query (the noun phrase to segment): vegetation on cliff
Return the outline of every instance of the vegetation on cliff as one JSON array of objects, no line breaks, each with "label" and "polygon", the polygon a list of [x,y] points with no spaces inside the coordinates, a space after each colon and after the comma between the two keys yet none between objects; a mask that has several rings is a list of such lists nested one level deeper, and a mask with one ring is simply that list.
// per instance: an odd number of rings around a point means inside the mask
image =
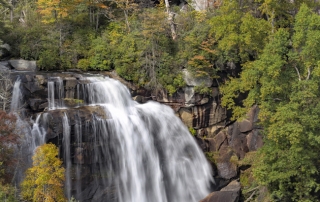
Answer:
[{"label": "vegetation on cliff", "polygon": [[[84,71],[91,70],[115,70],[122,78],[155,91],[164,90],[171,94],[185,85],[181,70],[186,68],[197,77],[208,77],[219,80],[223,96],[222,104],[233,111],[233,119],[242,118],[251,106],[258,105],[260,109],[259,120],[264,129],[264,146],[256,155],[257,160],[252,167],[255,179],[259,184],[267,187],[273,201],[318,201],[320,196],[319,158],[317,154],[320,147],[319,121],[320,111],[319,99],[320,63],[320,31],[319,2],[312,0],[248,0],[214,1],[213,6],[204,11],[195,11],[190,7],[183,9],[175,5],[168,6],[165,1],[98,1],[77,0],[73,1],[51,0],[37,0],[11,1],[1,0],[0,5],[1,14],[0,35],[1,43],[8,43],[11,47],[10,53],[4,51],[3,57],[20,58],[37,61],[40,68],[44,70],[65,70],[78,68]],[[245,98],[239,102],[240,96]]]},{"label": "vegetation on cliff", "polygon": [[63,189],[65,177],[65,170],[62,166],[62,161],[58,157],[58,149],[55,145],[51,144],[45,144],[38,147],[35,152],[33,156],[33,166],[27,170],[25,178],[21,185],[22,191],[22,196],[24,200],[29,201],[48,201],[52,202],[57,201],[66,201],[64,194],[64,189]]}]

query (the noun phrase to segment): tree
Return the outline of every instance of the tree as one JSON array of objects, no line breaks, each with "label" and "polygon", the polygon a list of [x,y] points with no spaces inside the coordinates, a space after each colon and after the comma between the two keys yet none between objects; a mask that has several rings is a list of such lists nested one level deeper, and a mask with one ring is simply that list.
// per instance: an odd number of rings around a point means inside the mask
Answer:
[{"label": "tree", "polygon": [[26,171],[26,176],[22,184],[22,196],[25,200],[30,201],[48,201],[55,202],[66,201],[63,188],[63,183],[65,178],[64,174],[65,170],[62,166],[62,161],[57,158],[58,153],[58,149],[55,145],[51,144],[45,144],[37,148],[33,157],[33,166]]},{"label": "tree", "polygon": [[0,170],[4,171],[0,174],[0,178],[4,180],[4,183],[10,183],[14,174],[14,172],[17,160],[13,157],[14,153],[15,146],[19,143],[19,137],[17,133],[15,133],[15,131],[16,117],[12,114],[8,114],[4,111],[0,110],[0,164]]},{"label": "tree", "polygon": [[[275,31],[262,53],[256,61],[244,66],[239,78],[232,78],[221,90],[224,95],[222,104],[234,110],[234,118],[240,118],[252,105],[258,105],[260,109],[259,118],[264,129],[264,146],[258,153],[257,160],[253,168],[255,177],[260,184],[267,186],[274,200],[279,201],[320,201],[320,168],[319,158],[317,154],[320,147],[319,121],[320,113],[320,59],[318,53],[319,49],[320,17],[303,3],[299,12],[295,17],[294,30],[280,28]],[[240,104],[234,100],[242,93],[248,95]]]},{"label": "tree", "polygon": [[10,72],[8,71],[2,71],[4,72],[0,72],[0,104],[3,106],[1,107],[3,111],[8,110],[8,109],[10,105],[11,98],[11,94],[12,82],[10,76]]}]

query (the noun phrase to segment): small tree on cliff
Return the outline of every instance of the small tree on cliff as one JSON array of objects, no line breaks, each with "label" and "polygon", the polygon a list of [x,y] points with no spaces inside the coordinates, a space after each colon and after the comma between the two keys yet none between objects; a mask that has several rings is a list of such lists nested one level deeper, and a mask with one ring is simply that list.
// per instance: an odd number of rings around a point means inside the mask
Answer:
[{"label": "small tree on cliff", "polygon": [[42,202],[42,201],[55,202],[66,201],[65,196],[64,198],[63,183],[65,178],[64,174],[65,170],[62,166],[62,161],[57,157],[58,153],[58,149],[55,145],[51,144],[46,144],[37,148],[33,157],[33,166],[27,170],[25,179],[22,183],[22,196],[25,200],[29,201],[33,201]]},{"label": "small tree on cliff", "polygon": [[19,144],[19,135],[15,132],[16,122],[16,117],[12,114],[8,114],[0,109],[0,183],[2,183],[6,184],[11,182],[14,175],[14,171],[18,160],[14,156],[15,147]]}]

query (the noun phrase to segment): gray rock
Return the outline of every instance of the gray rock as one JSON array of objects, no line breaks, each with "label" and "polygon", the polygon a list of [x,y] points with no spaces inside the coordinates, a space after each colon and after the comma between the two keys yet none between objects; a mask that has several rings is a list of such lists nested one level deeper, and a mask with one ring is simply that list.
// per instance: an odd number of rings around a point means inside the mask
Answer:
[{"label": "gray rock", "polygon": [[230,162],[218,162],[217,165],[218,175],[223,178],[226,179],[230,179],[237,176],[238,172],[237,171],[237,166],[234,164]]},{"label": "gray rock", "polygon": [[263,146],[263,142],[262,137],[259,133],[259,131],[255,129],[256,130],[254,130],[248,134],[246,138],[247,140],[247,146],[250,152],[251,151],[255,151]]},{"label": "gray rock", "polygon": [[179,116],[185,125],[190,128],[191,127],[193,126],[193,117],[191,109],[187,108],[180,108],[179,112]]},{"label": "gray rock", "polygon": [[7,50],[9,52],[11,49],[10,45],[6,43],[1,45],[0,44],[0,48]]},{"label": "gray rock", "polygon": [[236,180],[233,180],[233,181],[229,183],[226,187],[222,188],[221,191],[230,191],[238,193],[240,193],[241,188],[241,184]]},{"label": "gray rock", "polygon": [[235,192],[231,191],[219,191],[217,192],[213,192],[210,194],[205,198],[200,201],[201,202],[238,202],[239,200],[239,194]]},{"label": "gray rock", "polygon": [[253,126],[252,122],[246,119],[238,123],[240,132],[244,133],[247,132],[251,131],[253,128]]},{"label": "gray rock", "polygon": [[8,66],[2,65],[0,62],[0,72],[3,72],[11,70],[9,69],[11,68],[6,67]]},{"label": "gray rock", "polygon": [[37,67],[36,65],[36,61],[29,61],[21,59],[16,59],[18,60],[9,60],[9,64],[13,67],[13,69],[20,71],[36,71]]},{"label": "gray rock", "polygon": [[132,99],[137,102],[140,103],[145,103],[145,98],[144,97],[140,95],[137,95],[132,98]]}]

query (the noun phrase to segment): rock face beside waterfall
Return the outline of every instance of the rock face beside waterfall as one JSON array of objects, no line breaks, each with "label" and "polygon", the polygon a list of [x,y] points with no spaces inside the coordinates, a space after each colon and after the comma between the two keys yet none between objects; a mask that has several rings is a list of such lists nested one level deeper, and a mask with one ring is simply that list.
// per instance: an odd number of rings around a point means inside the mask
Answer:
[{"label": "rock face beside waterfall", "polygon": [[[210,166],[194,140],[188,133],[187,129],[169,107],[152,102],[141,105],[133,101],[127,88],[119,82],[109,78],[84,76],[70,73],[50,74],[24,73],[26,74],[12,74],[13,80],[17,80],[14,90],[19,92],[15,99],[15,111],[26,117],[33,116],[34,122],[28,139],[32,140],[29,144],[35,147],[46,142],[51,142],[58,146],[66,171],[65,191],[68,198],[72,196],[81,201],[104,201],[123,202],[138,201],[145,202],[152,201],[156,202],[171,201],[198,201],[209,193],[209,187],[212,180],[212,172]],[[147,97],[137,91],[131,94]],[[185,194],[184,189],[188,189],[188,194]]]},{"label": "rock face beside waterfall", "polygon": [[[228,114],[227,110],[221,107],[220,102],[218,85],[213,82],[207,82],[212,94],[208,95],[200,95],[194,92],[194,88],[197,82],[189,79],[189,85],[170,96],[163,92],[153,96],[148,90],[138,88],[131,84],[118,78],[122,82],[128,87],[133,98],[138,102],[143,103],[149,100],[153,100],[167,105],[174,109],[176,116],[180,117],[187,127],[195,129],[195,137],[200,147],[206,154],[209,159],[213,159],[212,166],[214,170],[215,182],[214,190],[217,191],[226,186],[235,179],[239,177],[240,173],[244,172],[248,168],[239,163],[248,153],[256,151],[262,144],[262,139],[259,132],[261,129],[258,124],[257,116],[259,109],[254,106],[248,115],[247,119],[233,123],[228,120]],[[90,107],[84,106],[88,100],[82,99],[84,91],[80,87],[90,82],[82,75],[75,73],[43,73],[29,72],[24,74],[16,73],[12,74],[13,81],[19,76],[21,80],[21,88],[23,96],[21,106],[26,117],[38,113],[44,113],[50,124],[46,125],[47,141],[60,145],[61,157],[63,156],[63,129],[61,117],[66,114],[69,119],[71,140],[76,142],[78,133],[87,134],[93,134],[93,117],[98,117],[107,118],[102,112],[101,107]],[[115,194],[116,190],[112,185],[105,189],[103,189],[92,181],[92,156],[94,149],[91,143],[95,137],[89,135],[80,145],[74,143],[71,150],[72,163],[81,165],[81,186],[87,186],[82,195],[77,197],[90,201],[94,198],[98,201],[102,198],[107,196],[112,198],[116,198]],[[52,78],[57,78],[61,78],[62,87],[61,92],[55,92],[55,97],[50,99],[56,105],[62,104],[68,108],[77,107],[77,110],[67,110],[65,109],[49,110],[48,82],[53,82]],[[214,197],[222,197],[225,193],[214,192]],[[234,202],[239,199],[239,192],[235,192]],[[108,73],[109,76],[117,78],[117,75],[113,73]],[[59,89],[58,82],[55,82],[55,90]],[[87,125],[83,124],[79,128],[79,123],[87,123]],[[213,200],[208,196],[207,200]]]}]

